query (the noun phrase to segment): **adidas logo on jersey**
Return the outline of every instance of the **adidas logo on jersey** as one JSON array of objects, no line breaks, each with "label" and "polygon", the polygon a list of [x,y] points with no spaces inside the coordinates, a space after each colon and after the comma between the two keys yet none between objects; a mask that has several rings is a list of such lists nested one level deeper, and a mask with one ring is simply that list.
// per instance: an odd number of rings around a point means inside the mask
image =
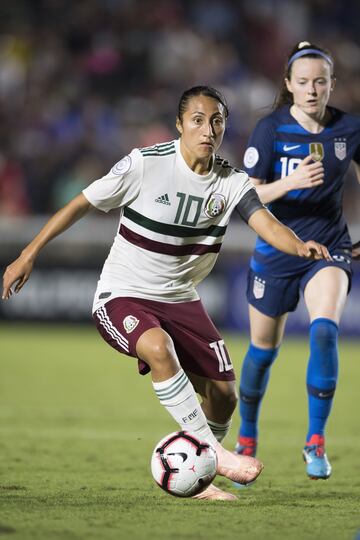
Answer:
[{"label": "adidas logo on jersey", "polygon": [[167,205],[171,205],[171,204],[169,200],[168,194],[167,193],[155,199],[155,202],[161,203]]}]

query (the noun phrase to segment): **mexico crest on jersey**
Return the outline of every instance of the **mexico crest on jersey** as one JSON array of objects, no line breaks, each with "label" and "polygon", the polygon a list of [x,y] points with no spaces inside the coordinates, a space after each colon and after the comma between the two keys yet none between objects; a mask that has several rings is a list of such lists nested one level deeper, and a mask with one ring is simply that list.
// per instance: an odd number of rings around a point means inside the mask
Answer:
[{"label": "mexico crest on jersey", "polygon": [[253,292],[255,299],[259,299],[263,298],[265,290],[265,287],[266,281],[262,279],[257,276],[255,276],[253,286]]},{"label": "mexico crest on jersey", "polygon": [[322,161],[324,157],[324,148],[322,143],[321,143],[314,142],[309,144],[309,152],[312,156],[315,161]]},{"label": "mexico crest on jersey", "polygon": [[334,144],[335,156],[340,160],[344,160],[346,157],[346,139],[342,138],[337,139],[336,137],[334,140]]},{"label": "mexico crest on jersey", "polygon": [[221,194],[214,193],[210,195],[210,196],[205,206],[205,210],[204,211],[207,217],[214,218],[218,216],[224,212],[226,204],[226,198]]},{"label": "mexico crest on jersey", "polygon": [[137,326],[139,322],[139,320],[135,317],[131,315],[128,315],[123,321],[123,325],[126,332],[127,333],[131,333]]}]

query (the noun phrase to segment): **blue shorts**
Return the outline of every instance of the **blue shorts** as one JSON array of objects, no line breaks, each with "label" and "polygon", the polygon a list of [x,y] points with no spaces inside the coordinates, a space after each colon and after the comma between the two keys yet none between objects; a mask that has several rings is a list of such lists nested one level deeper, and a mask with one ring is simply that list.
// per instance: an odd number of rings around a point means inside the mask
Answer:
[{"label": "blue shorts", "polygon": [[326,260],[315,261],[304,271],[285,278],[278,278],[262,273],[255,272],[251,269],[249,270],[247,284],[247,299],[250,304],[262,313],[271,317],[276,317],[295,310],[299,301],[301,289],[302,293],[310,279],[321,269],[325,267],[332,266],[342,268],[347,274],[349,278],[349,283],[348,292],[350,292],[352,275],[351,266],[351,257],[349,257],[348,251],[339,250],[333,255],[333,261],[324,261]]}]

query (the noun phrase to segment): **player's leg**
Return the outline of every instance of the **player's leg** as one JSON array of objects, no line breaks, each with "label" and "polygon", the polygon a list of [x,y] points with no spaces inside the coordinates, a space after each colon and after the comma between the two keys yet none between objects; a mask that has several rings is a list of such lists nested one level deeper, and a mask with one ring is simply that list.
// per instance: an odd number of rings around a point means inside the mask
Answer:
[{"label": "player's leg", "polygon": [[326,423],[330,414],[338,376],[338,350],[337,346],[338,334],[338,326],[345,304],[348,291],[349,281],[348,274],[341,268],[333,266],[322,267],[305,285],[304,296],[305,302],[310,318],[310,354],[307,371],[307,382],[309,423],[303,455],[307,465],[307,472],[310,478],[316,479],[320,478],[325,479],[331,475],[331,467],[327,459],[324,448],[325,442],[324,436]]},{"label": "player's leg", "polygon": [[[136,346],[138,356],[150,366],[154,389],[161,403],[167,410],[183,430],[193,431],[201,440],[205,440],[214,446],[218,458],[218,467],[217,472],[232,479],[239,478],[246,482],[249,476],[253,477],[255,473],[253,468],[238,462],[227,463],[227,468],[219,467],[224,461],[224,450],[214,436],[199,402],[192,384],[183,370],[177,358],[172,339],[162,328],[154,328],[148,330],[140,336]],[[230,501],[238,499],[235,495],[224,491],[212,484],[211,484],[202,492],[192,498],[202,500],[219,500]]]},{"label": "player's leg", "polygon": [[[172,337],[182,367],[193,383],[196,391],[203,397],[202,407],[208,423],[218,440],[222,439],[229,428],[231,416],[237,401],[234,370],[225,344],[200,301],[181,303],[176,308],[176,317],[165,305],[162,325]],[[247,483],[254,480],[260,473],[263,467],[257,459],[251,458],[246,459],[241,456],[235,456],[216,442],[215,447],[218,457],[218,473],[235,481]]]},{"label": "player's leg", "polygon": [[201,395],[202,399],[201,405],[207,420],[208,424],[217,440],[220,442],[225,438],[230,428],[232,415],[236,407],[237,401],[236,380],[215,380],[200,376],[187,371],[188,376],[192,383],[197,393]]},{"label": "player's leg", "polygon": [[187,375],[181,366],[175,350],[173,340],[161,327],[148,329],[140,336],[136,344],[136,352],[138,357],[150,366],[154,390],[161,403],[179,425],[181,429],[195,432],[201,440],[206,440],[215,446],[216,440],[208,424],[197,397],[193,386]]},{"label": "player's leg", "polygon": [[[188,376],[192,383],[197,393],[201,395],[202,399],[201,406],[206,417],[207,423],[215,437],[219,443],[224,439],[230,428],[231,424],[231,416],[236,406],[237,400],[236,384],[235,381],[229,381],[213,380],[188,372]],[[210,484],[207,489],[192,498],[206,500],[237,500],[236,496],[228,492],[222,490],[213,484]],[[217,451],[218,459],[223,450],[221,446],[217,445]],[[238,468],[238,461],[233,465]],[[242,462],[240,467],[245,468]]]},{"label": "player's leg", "polygon": [[[189,372],[188,375],[193,384],[196,392],[202,396],[202,401],[201,405],[211,429],[218,442],[215,447],[218,455],[218,474],[234,479],[232,472],[233,468],[241,467],[242,484],[245,485],[254,482],[263,469],[262,463],[253,457],[245,456],[237,456],[226,450],[220,444],[230,429],[231,421],[231,417],[237,403],[236,386],[235,381],[226,381],[210,379]],[[211,485],[211,489],[216,486]],[[213,496],[216,497],[216,491]],[[239,484],[239,480],[235,482]]]},{"label": "player's leg", "polygon": [[219,441],[224,438],[230,426],[230,420],[237,403],[237,396],[234,370],[225,344],[216,328],[202,305],[200,301],[183,303],[178,306],[176,321],[171,315],[164,317],[163,326],[171,335],[174,341],[175,347],[182,366],[188,375],[196,390],[202,397],[202,407],[212,431]]},{"label": "player's leg", "polygon": [[[200,439],[206,440],[215,447],[218,454],[223,461],[224,448],[219,449],[219,444],[210,429],[193,387],[186,374],[182,369],[175,351],[173,341],[168,333],[160,327],[160,323],[157,317],[161,309],[160,303],[126,298],[116,298],[106,304],[95,312],[94,319],[101,335],[109,344],[121,353],[140,358],[143,364],[150,367],[152,372],[154,389],[162,404],[176,421],[182,429],[196,432]],[[230,464],[227,468],[224,475],[235,481],[247,481],[250,472],[238,461]],[[175,305],[164,305],[176,320]],[[211,493],[208,498],[225,499],[218,493]]]},{"label": "player's leg", "polygon": [[241,421],[236,449],[237,453],[244,455],[255,455],[257,447],[258,435],[258,423],[261,404],[266,390],[270,375],[271,366],[275,360],[282,340],[286,322],[287,314],[275,317],[263,314],[251,305],[249,305],[249,313],[251,341],[243,362],[240,379],[240,394],[239,409]]},{"label": "player's leg", "polygon": [[197,432],[199,437],[214,444],[216,440],[209,427],[193,387],[187,376],[181,367],[170,335],[161,328],[159,319],[156,313],[156,302],[147,302],[131,298],[115,298],[96,311],[94,315],[94,320],[101,335],[111,346],[120,352],[139,359],[139,365],[143,373],[151,371],[154,389],[162,404],[182,428]]},{"label": "player's leg", "polygon": [[270,374],[271,366],[275,360],[283,337],[288,313],[296,308],[299,298],[299,279],[296,275],[289,278],[275,278],[271,276],[258,274],[249,269],[247,285],[247,298],[249,305],[250,335],[251,341],[243,362],[240,379],[240,393],[239,408],[241,423],[235,451],[240,454],[247,455],[255,455],[258,441],[258,422],[261,403],[266,390]]}]

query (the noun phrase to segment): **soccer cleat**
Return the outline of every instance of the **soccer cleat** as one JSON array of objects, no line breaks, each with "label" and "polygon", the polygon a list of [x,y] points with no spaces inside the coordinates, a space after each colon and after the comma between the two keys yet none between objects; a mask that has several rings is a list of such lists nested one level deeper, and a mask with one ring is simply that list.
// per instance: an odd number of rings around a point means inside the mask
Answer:
[{"label": "soccer cleat", "polygon": [[236,496],[230,493],[224,491],[214,485],[215,484],[210,484],[205,490],[198,494],[192,497],[193,499],[204,500],[217,500],[230,501],[239,500]]},{"label": "soccer cleat", "polygon": [[256,438],[250,437],[245,437],[239,436],[238,441],[236,445],[234,453],[238,455],[241,455],[255,457],[257,448],[257,442]]},{"label": "soccer cleat", "polygon": [[324,437],[316,434],[311,436],[310,440],[306,444],[303,450],[303,458],[306,463],[306,470],[309,478],[314,480],[321,479],[327,479],[330,477],[332,469],[325,452],[324,443]]},{"label": "soccer cleat", "polygon": [[254,481],[259,475],[263,469],[263,464],[257,459],[250,456],[238,455],[231,452],[222,447],[222,446],[219,442],[215,447],[218,459],[217,470],[217,474],[226,477],[234,482],[246,485]]}]

